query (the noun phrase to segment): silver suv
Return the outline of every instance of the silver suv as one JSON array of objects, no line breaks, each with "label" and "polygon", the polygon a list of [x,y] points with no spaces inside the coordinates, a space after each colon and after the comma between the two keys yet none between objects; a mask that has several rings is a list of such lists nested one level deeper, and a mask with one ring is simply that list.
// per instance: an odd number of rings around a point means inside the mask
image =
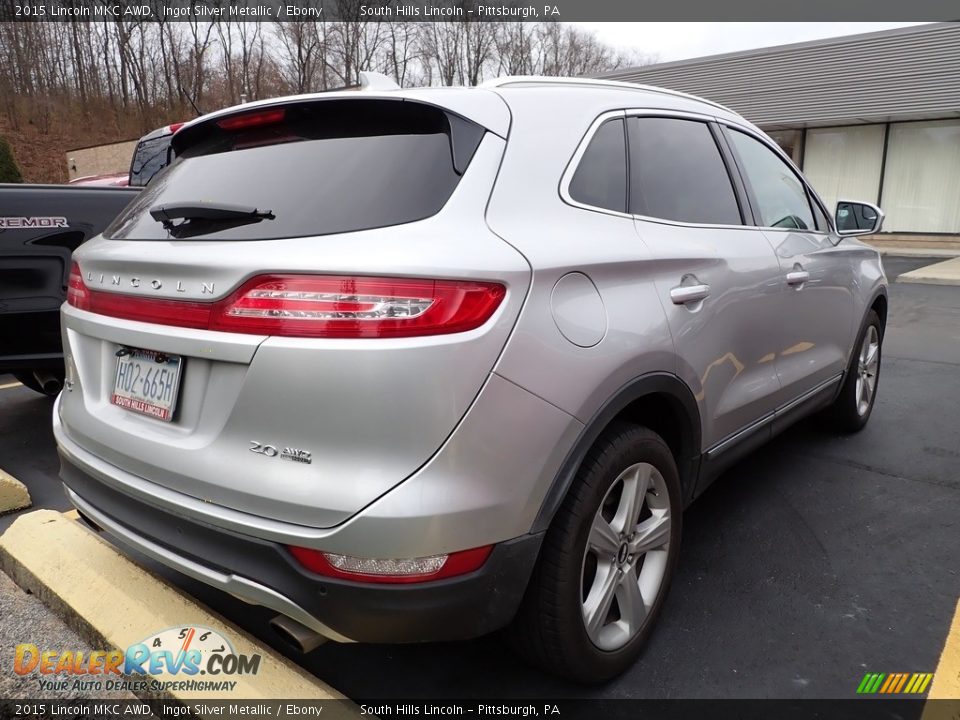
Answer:
[{"label": "silver suv", "polygon": [[725,107],[667,90],[602,81],[508,78],[476,88],[402,90],[369,80],[367,89],[277,99],[224,110],[190,122],[172,138],[176,158],[101,236],[77,250],[62,320],[68,377],[53,417],[68,497],[90,523],[162,563],[277,614],[275,628],[305,651],[324,641],[405,642],[467,638],[506,628],[524,655],[555,673],[586,682],[611,678],[634,662],[651,631],[678,562],[682,510],[730,463],[808,413],[824,409],[845,432],[863,428],[874,406],[887,304],[879,253],[849,236],[878,231],[883,213],[866,203],[841,202],[836,222],[787,157],[759,130]]}]

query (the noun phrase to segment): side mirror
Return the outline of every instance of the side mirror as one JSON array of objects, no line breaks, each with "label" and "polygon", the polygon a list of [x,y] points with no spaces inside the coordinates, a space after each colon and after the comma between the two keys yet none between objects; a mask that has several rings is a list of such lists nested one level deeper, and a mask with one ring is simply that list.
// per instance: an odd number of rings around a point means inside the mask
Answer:
[{"label": "side mirror", "polygon": [[835,222],[838,234],[842,236],[850,236],[874,234],[880,231],[885,216],[882,210],[874,204],[863,202],[842,200],[836,205]]}]

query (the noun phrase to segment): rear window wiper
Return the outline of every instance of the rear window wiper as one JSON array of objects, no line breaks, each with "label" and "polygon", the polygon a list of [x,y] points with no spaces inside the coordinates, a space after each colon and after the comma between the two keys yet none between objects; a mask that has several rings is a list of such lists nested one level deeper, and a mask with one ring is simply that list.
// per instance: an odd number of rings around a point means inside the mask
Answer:
[{"label": "rear window wiper", "polygon": [[[227,223],[234,225],[243,224],[247,222],[258,222],[265,219],[272,220],[276,218],[271,210],[261,211],[255,207],[238,205],[211,203],[171,203],[153,206],[149,211],[152,218],[163,225],[164,229],[171,230],[196,221],[200,221],[204,224]],[[174,223],[179,219],[182,223]]]}]

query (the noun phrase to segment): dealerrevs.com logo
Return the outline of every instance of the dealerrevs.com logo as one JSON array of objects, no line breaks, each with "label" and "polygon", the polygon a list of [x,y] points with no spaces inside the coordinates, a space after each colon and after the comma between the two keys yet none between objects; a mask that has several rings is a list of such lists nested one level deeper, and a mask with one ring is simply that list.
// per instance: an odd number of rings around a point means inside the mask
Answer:
[{"label": "dealerrevs.com logo", "polygon": [[127,647],[126,651],[114,650],[88,652],[63,650],[42,650],[34,644],[24,643],[15,647],[14,670],[18,675],[37,675],[40,691],[83,690],[176,691],[233,691],[237,685],[236,676],[254,675],[259,671],[261,655],[237,653],[229,640],[215,630],[198,626],[167,628]]}]

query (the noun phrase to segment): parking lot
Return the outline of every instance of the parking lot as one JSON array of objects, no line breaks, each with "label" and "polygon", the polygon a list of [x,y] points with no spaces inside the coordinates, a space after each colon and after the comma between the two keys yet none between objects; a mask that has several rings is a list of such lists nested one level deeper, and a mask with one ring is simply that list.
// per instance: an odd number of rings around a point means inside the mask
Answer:
[{"label": "parking lot", "polygon": [[[851,698],[865,672],[934,671],[960,594],[957,540],[960,535],[960,428],[957,423],[960,400],[960,287],[893,283],[897,275],[930,262],[922,259],[885,259],[892,285],[878,403],[867,429],[852,438],[833,435],[813,418],[790,430],[721,477],[686,513],[679,571],[660,623],[640,662],[619,680],[598,689],[571,685],[539,673],[516,660],[499,637],[466,643],[387,647],[328,644],[297,662],[351,698],[480,697],[728,698]],[[49,426],[51,402],[0,375],[0,467],[28,485],[36,508],[68,509],[57,475],[58,463]],[[280,650],[267,624],[271,614],[158,567],[169,580]],[[16,516],[0,517],[0,531]]]}]

